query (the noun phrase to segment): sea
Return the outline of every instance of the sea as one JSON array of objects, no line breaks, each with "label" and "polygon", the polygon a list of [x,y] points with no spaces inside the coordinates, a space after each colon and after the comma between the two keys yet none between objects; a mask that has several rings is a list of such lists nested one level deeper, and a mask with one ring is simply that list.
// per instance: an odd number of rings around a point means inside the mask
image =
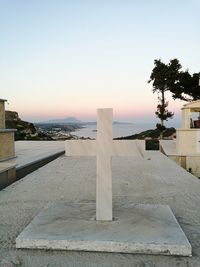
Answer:
[{"label": "sea", "polygon": [[[143,131],[150,129],[155,129],[155,125],[145,124],[143,126],[143,124],[125,123],[114,123],[113,126],[113,138],[127,136],[142,132]],[[87,138],[87,137],[91,138],[96,139],[97,131],[97,125],[95,124],[85,124],[84,127],[73,132],[70,133],[73,135],[75,135],[79,137],[83,137]]]}]

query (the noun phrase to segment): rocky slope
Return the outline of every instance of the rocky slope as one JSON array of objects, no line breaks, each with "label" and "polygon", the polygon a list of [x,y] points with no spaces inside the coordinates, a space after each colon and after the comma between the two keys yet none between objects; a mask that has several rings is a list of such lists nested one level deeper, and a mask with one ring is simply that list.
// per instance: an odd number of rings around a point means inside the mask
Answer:
[{"label": "rocky slope", "polygon": [[11,129],[17,129],[17,131],[15,134],[15,140],[25,140],[30,139],[30,138],[35,136],[36,134],[36,130],[33,123],[31,123],[24,121],[20,119],[18,113],[14,111],[5,111],[6,127],[6,128]]},{"label": "rocky slope", "polygon": [[14,111],[5,111],[6,127],[8,129],[18,129],[15,133],[15,140],[57,140],[74,139],[73,136],[68,135],[70,136],[63,135],[57,132],[65,131],[70,132],[80,128],[80,126],[74,125],[47,124],[48,123],[44,124],[39,123],[35,125],[34,124],[20,119],[18,113]]}]

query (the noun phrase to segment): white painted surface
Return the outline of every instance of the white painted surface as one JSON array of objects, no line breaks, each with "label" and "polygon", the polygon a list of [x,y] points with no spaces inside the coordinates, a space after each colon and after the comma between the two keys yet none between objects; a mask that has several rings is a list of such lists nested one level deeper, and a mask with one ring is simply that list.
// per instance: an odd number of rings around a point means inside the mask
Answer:
[{"label": "white painted surface", "polygon": [[[170,160],[159,152],[149,152],[150,161],[144,158],[122,157],[113,157],[113,202],[115,203],[113,213],[117,218],[118,209],[125,204],[132,203],[148,203],[169,205],[192,245],[194,257],[184,257],[178,256],[168,257],[148,255],[124,255],[116,253],[106,253],[62,252],[58,250],[53,252],[50,250],[14,250],[22,261],[25,266],[39,266],[42,264],[50,264],[66,266],[66,261],[68,266],[88,266],[88,262],[98,262],[98,267],[105,263],[109,266],[137,266],[147,264],[162,267],[170,266],[177,267],[177,262],[183,266],[185,265],[198,266],[200,261],[199,240],[199,234],[200,208],[199,204],[200,198],[200,181]],[[94,157],[65,157],[63,156],[34,172],[18,182],[0,192],[0,199],[2,232],[1,239],[3,246],[0,250],[0,259],[4,258],[5,254],[10,255],[10,241],[14,246],[16,237],[22,229],[24,229],[32,219],[34,215],[40,212],[49,202],[54,203],[67,202],[70,208],[74,208],[76,204],[86,207],[95,201],[95,180],[96,162]],[[93,215],[95,218],[95,206],[94,204]]]},{"label": "white painted surface", "polygon": [[96,189],[96,219],[101,221],[112,221],[112,173],[111,168],[112,168],[111,164],[112,148],[112,124],[113,116],[112,109],[98,109],[97,112],[97,166]]},{"label": "white painted surface", "polygon": [[200,153],[200,131],[197,131],[196,136],[196,152],[199,153]]},{"label": "white painted surface", "polygon": [[65,146],[64,141],[16,141],[15,144],[15,153],[16,157],[14,159],[10,160],[8,162],[16,165],[16,167],[22,167],[39,160],[50,156],[63,151],[63,153],[65,149],[64,144]]},{"label": "white painted surface", "polygon": [[97,170],[96,171],[96,219],[100,221],[111,221],[113,216],[112,215],[112,156],[135,156],[140,157],[144,156],[145,144],[144,140],[113,140],[112,133],[112,128],[113,112],[111,108],[105,109],[97,109],[97,140],[69,140],[65,141],[65,152],[66,156],[96,156],[97,163],[96,166]]},{"label": "white painted surface", "polygon": [[81,205],[77,205],[72,208],[66,203],[60,203],[49,207],[38,214],[35,218],[16,239],[16,248],[22,248],[64,250],[89,251],[114,252],[152,254],[191,256],[191,246],[175,218],[169,206],[163,205],[157,205],[131,204],[122,206],[116,210],[117,218],[111,222],[99,222],[94,219],[95,208],[92,204],[85,206]]},{"label": "white painted surface", "polygon": [[167,156],[172,155],[177,155],[176,142],[176,140],[160,140],[159,142],[163,151]]},{"label": "white painted surface", "polygon": [[96,141],[94,140],[69,140],[65,141],[65,155],[68,156],[84,156],[82,155],[89,156],[96,156]]},{"label": "white painted surface", "polygon": [[145,148],[145,144],[144,140],[115,140],[113,141],[112,150],[112,155],[115,156],[131,156],[142,157],[144,156]]}]

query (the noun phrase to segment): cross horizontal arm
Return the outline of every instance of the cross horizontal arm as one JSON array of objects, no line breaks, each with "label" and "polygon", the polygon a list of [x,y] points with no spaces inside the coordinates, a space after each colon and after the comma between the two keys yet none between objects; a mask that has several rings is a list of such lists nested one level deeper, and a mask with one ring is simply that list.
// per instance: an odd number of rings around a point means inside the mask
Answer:
[{"label": "cross horizontal arm", "polygon": [[96,156],[96,141],[94,140],[66,140],[65,143],[65,155],[68,156]]},{"label": "cross horizontal arm", "polygon": [[112,155],[115,156],[131,156],[144,157],[145,145],[145,141],[143,140],[114,140],[113,143]]}]

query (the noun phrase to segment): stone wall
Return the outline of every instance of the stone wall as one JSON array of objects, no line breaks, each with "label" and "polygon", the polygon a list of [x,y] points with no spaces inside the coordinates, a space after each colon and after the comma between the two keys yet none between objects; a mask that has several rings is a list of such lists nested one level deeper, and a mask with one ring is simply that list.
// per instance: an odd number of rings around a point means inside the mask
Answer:
[{"label": "stone wall", "polygon": [[0,130],[0,161],[3,160],[9,159],[14,157],[15,156],[14,145],[14,131],[2,130]]}]

